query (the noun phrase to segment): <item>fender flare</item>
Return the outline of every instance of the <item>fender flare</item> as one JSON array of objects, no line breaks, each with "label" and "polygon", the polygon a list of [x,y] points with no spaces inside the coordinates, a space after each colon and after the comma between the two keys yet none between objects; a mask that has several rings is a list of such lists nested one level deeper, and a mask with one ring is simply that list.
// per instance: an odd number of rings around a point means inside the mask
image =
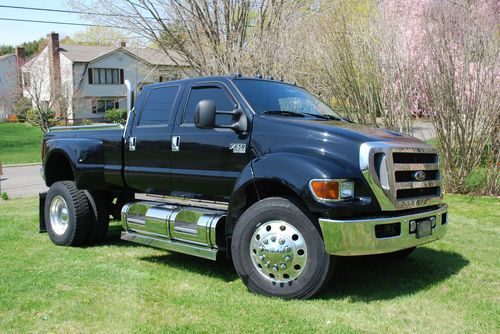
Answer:
[{"label": "fender flare", "polygon": [[312,156],[306,156],[296,153],[278,152],[268,154],[260,157],[253,160],[244,168],[236,182],[231,198],[228,209],[228,214],[226,222],[226,235],[230,235],[238,218],[241,215],[248,205],[245,200],[246,194],[248,187],[252,186],[260,199],[257,185],[261,182],[268,182],[279,183],[295,194],[304,204],[311,211],[315,211],[317,203],[310,192],[309,187],[309,180],[316,178],[340,178],[346,176],[346,168],[330,160]]}]

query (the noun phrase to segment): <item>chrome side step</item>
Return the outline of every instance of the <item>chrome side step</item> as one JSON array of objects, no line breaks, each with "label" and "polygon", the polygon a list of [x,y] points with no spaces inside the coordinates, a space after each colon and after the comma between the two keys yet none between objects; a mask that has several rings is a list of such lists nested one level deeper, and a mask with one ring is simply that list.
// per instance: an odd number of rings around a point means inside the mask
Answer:
[{"label": "chrome side step", "polygon": [[125,232],[122,233],[121,238],[130,241],[210,259],[215,260],[219,249],[223,246],[224,238],[220,238],[218,245],[217,230],[222,231],[225,223],[226,211],[190,206],[149,201],[138,201],[125,204],[122,210],[122,222]]},{"label": "chrome side step", "polygon": [[182,253],[207,259],[215,261],[217,256],[218,250],[177,241],[169,240],[164,239],[152,236],[146,236],[146,235],[128,231],[123,231],[121,234],[121,239],[145,245],[163,249]]}]

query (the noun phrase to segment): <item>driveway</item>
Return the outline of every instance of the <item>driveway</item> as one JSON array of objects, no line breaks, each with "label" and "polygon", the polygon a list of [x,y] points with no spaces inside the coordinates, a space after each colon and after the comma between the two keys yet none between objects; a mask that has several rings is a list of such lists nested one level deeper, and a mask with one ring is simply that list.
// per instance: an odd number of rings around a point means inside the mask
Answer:
[{"label": "driveway", "polygon": [[1,193],[6,192],[10,198],[26,197],[38,195],[39,192],[43,192],[48,190],[40,174],[41,165],[30,165],[27,166],[3,167],[3,174],[0,178],[0,182]]}]

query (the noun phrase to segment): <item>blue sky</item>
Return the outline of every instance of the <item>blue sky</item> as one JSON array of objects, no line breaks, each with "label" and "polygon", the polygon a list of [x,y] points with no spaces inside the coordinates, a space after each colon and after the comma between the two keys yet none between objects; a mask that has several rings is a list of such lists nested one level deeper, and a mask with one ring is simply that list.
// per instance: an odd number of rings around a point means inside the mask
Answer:
[{"label": "blue sky", "polygon": [[[0,20],[0,44],[17,45],[23,42],[39,39],[41,37],[45,37],[49,32],[54,31],[59,33],[61,37],[73,34],[74,32],[84,30],[86,27],[78,26],[74,26],[50,24],[4,21]],[[59,21],[85,23],[77,14],[60,13],[36,11],[32,11],[16,9],[0,8],[0,17],[5,18],[13,18],[52,21]],[[70,9],[67,4],[66,0],[0,0],[0,5],[5,5],[62,9]]]}]

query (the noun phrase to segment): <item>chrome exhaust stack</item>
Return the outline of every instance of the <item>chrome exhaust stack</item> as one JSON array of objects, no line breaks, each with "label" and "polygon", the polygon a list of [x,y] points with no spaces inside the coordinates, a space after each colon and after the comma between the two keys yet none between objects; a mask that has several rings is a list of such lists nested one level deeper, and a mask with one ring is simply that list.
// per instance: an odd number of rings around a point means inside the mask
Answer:
[{"label": "chrome exhaust stack", "polygon": [[125,83],[126,89],[127,108],[127,113],[128,113],[132,112],[134,105],[134,91],[132,87],[132,85],[129,80],[125,80],[124,85]]},{"label": "chrome exhaust stack", "polygon": [[125,80],[124,85],[125,83],[126,91],[127,112],[127,116],[125,125],[122,136],[123,140],[126,141],[127,139],[127,131],[129,123],[133,114],[134,112],[135,114],[134,107],[134,90],[133,90],[131,82],[129,80]]}]

